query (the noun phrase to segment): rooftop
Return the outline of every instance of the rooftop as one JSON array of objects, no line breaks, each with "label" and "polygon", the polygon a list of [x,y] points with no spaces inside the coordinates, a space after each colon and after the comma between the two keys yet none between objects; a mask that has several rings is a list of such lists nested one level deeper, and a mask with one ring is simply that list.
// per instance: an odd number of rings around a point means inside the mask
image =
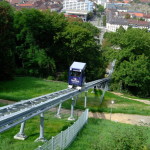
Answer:
[{"label": "rooftop", "polygon": [[74,69],[72,68],[82,70],[85,68],[86,64],[87,63],[79,62],[72,62],[74,63],[70,66],[70,70]]}]

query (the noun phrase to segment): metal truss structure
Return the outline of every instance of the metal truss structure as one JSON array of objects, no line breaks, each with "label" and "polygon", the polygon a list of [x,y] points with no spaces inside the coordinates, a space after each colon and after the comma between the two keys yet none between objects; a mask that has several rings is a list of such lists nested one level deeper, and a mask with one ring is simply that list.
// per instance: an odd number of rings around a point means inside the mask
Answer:
[{"label": "metal truss structure", "polygon": [[85,85],[80,91],[76,89],[66,89],[56,92],[38,97],[27,100],[25,100],[9,105],[5,106],[0,108],[0,133],[17,125],[18,124],[22,123],[31,118],[37,115],[41,114],[46,111],[55,106],[62,103],[63,102],[74,97],[81,93],[86,91],[91,88],[97,86],[102,86],[108,83],[110,79],[108,78],[103,78],[105,79],[101,79],[94,81],[86,83]]}]

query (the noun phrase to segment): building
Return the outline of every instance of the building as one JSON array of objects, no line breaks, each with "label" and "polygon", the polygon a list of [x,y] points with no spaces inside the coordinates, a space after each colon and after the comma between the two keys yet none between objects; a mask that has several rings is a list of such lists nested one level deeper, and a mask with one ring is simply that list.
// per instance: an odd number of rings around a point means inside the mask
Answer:
[{"label": "building", "polygon": [[84,22],[85,21],[87,20],[87,15],[89,12],[93,12],[93,6],[94,6],[93,2],[92,2],[88,0],[83,1],[77,0],[64,0],[63,5],[62,13],[63,12],[64,12],[68,15],[77,15],[77,16],[82,18]]},{"label": "building", "polygon": [[136,20],[130,19],[123,19],[113,18],[113,19],[107,22],[106,25],[106,29],[109,33],[109,31],[112,32],[116,32],[116,31],[121,25],[126,31],[128,27],[136,28],[145,29],[146,29],[150,30],[150,22]]}]

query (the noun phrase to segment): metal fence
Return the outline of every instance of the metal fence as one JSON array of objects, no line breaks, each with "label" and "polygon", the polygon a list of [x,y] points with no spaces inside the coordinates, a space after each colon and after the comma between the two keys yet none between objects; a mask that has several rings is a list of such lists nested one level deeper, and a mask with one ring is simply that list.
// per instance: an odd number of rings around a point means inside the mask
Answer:
[{"label": "metal fence", "polygon": [[79,118],[73,125],[69,127],[65,130],[60,133],[54,137],[53,137],[43,145],[37,148],[36,150],[62,150],[68,147],[73,141],[77,135],[79,131],[80,131],[87,121],[88,119],[88,109],[86,109]]}]

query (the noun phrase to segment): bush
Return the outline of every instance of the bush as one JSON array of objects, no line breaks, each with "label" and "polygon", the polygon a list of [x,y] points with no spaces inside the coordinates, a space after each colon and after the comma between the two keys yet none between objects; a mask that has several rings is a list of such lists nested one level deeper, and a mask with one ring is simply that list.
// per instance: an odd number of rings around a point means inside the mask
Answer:
[{"label": "bush", "polygon": [[57,74],[57,80],[61,81],[65,81],[65,83],[68,79],[68,73],[66,72],[60,72],[58,73]]},{"label": "bush", "polygon": [[48,75],[47,80],[53,80],[56,79],[52,76],[49,76]]}]

